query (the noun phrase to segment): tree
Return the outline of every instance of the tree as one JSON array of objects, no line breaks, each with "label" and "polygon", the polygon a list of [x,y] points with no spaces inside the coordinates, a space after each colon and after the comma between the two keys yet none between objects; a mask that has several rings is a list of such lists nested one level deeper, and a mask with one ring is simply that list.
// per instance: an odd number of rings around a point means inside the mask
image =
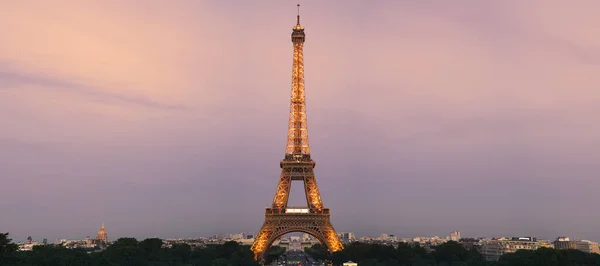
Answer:
[{"label": "tree", "polygon": [[145,266],[145,261],[144,254],[143,250],[139,246],[139,242],[134,238],[119,238],[119,239],[107,247],[103,252],[107,259],[114,263],[122,265],[135,266]]},{"label": "tree", "polygon": [[138,244],[139,247],[142,251],[147,261],[157,261],[166,260],[166,255],[164,251],[166,250],[162,249],[163,242],[161,239],[155,238],[147,238],[149,239],[145,239]]},{"label": "tree", "polygon": [[33,247],[32,251],[28,252],[23,264],[27,265],[28,262],[32,265],[46,266],[57,265],[91,265],[92,257],[88,255],[86,251],[82,249],[68,249],[62,246],[46,245],[39,245]]},{"label": "tree", "polygon": [[0,233],[0,265],[8,264],[13,262],[16,258],[15,259],[15,254],[18,250],[18,246],[16,244],[12,243],[12,239],[8,237],[10,236],[8,232],[6,233]]},{"label": "tree", "polygon": [[228,260],[223,258],[218,258],[220,259],[215,259],[212,263],[211,265],[214,266],[229,266],[232,264],[229,264]]},{"label": "tree", "polygon": [[186,263],[189,261],[191,254],[192,250],[190,246],[187,244],[183,243],[181,244],[174,244],[171,249],[171,253],[172,257],[179,258],[181,262]]},{"label": "tree", "polygon": [[376,260],[378,259],[365,259],[358,262],[358,265],[363,266],[383,266]]},{"label": "tree", "polygon": [[193,249],[191,254],[190,255],[190,261],[195,264],[198,265],[209,265],[216,257],[216,249],[214,245],[209,245],[203,248],[199,247],[197,247]]},{"label": "tree", "polygon": [[139,247],[143,250],[148,253],[154,253],[160,251],[164,242],[160,239],[156,238],[147,238],[140,242],[139,243]]},{"label": "tree", "polygon": [[230,241],[226,242],[222,245],[217,246],[217,256],[220,258],[227,258],[237,251],[240,245],[235,241]]},{"label": "tree", "polygon": [[275,246],[268,249],[265,260],[265,264],[269,264],[274,261],[276,260],[284,254],[286,250],[285,248],[277,246]]},{"label": "tree", "polygon": [[6,254],[10,254],[14,253],[18,250],[18,246],[16,244],[12,243],[12,239],[10,238],[9,237],[9,233],[0,233],[0,255]]},{"label": "tree", "polygon": [[450,265],[454,262],[460,262],[468,260],[469,256],[469,252],[460,244],[454,241],[450,241],[436,246],[434,251],[432,255],[438,263],[446,263]]},{"label": "tree", "polygon": [[548,248],[540,248],[536,250],[520,250],[514,253],[511,253],[501,256],[497,264],[499,266],[523,266],[527,265],[536,266],[538,265],[543,266],[552,266],[556,265],[567,266],[594,265],[600,265],[600,255],[591,253],[587,253],[577,250],[559,250]]},{"label": "tree", "polygon": [[229,242],[222,245],[209,245],[203,249],[199,247],[192,250],[188,244],[175,244],[170,248],[163,247],[162,239],[150,238],[139,242],[134,238],[120,238],[102,251],[89,254],[85,249],[75,248],[66,248],[61,246],[47,245],[34,246],[33,251],[16,252],[17,248],[8,238],[8,234],[2,234],[2,255],[15,254],[10,262],[6,260],[0,261],[0,265],[5,266],[152,266],[182,266],[203,265],[260,266],[253,258],[253,253],[248,246],[242,246],[235,242]]},{"label": "tree", "polygon": [[320,244],[316,244],[312,246],[304,249],[304,250],[306,253],[307,254],[316,260],[323,260],[327,259],[328,253],[327,255],[327,250]]}]

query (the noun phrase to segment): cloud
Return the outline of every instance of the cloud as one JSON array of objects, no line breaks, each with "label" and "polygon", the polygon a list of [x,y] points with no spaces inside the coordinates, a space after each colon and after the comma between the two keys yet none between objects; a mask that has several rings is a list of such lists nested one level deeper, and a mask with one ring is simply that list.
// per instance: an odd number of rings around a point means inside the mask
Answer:
[{"label": "cloud", "polygon": [[71,93],[75,93],[84,96],[89,100],[115,104],[131,104],[138,105],[150,108],[168,109],[179,110],[186,108],[181,105],[173,105],[165,104],[153,101],[142,96],[129,96],[106,92],[106,90],[83,83],[60,78],[51,77],[46,75],[35,73],[30,73],[4,68],[0,68],[0,89],[5,89],[24,90],[28,89],[47,90],[58,90]]}]

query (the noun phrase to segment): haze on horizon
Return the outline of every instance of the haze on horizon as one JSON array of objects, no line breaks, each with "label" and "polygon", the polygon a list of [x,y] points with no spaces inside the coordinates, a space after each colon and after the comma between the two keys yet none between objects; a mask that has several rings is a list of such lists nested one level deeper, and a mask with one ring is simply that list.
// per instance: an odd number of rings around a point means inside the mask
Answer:
[{"label": "haze on horizon", "polygon": [[[332,220],[337,232],[352,231],[359,235],[394,234],[398,236],[445,235],[458,228],[466,236],[529,235],[551,239],[560,235],[600,241],[599,185],[600,123],[596,115],[600,113],[600,2],[592,0],[570,1],[484,1],[468,0],[447,2],[383,1],[301,1],[302,23],[306,30],[305,69],[309,132],[316,174],[325,206],[332,209]],[[292,55],[290,34],[296,19],[295,1],[95,1],[3,1],[0,5],[0,102],[0,232],[9,231],[14,239],[93,236],[103,222],[110,237],[197,237],[221,233],[258,231],[264,219],[264,210],[272,201],[284,153],[289,102]]]}]

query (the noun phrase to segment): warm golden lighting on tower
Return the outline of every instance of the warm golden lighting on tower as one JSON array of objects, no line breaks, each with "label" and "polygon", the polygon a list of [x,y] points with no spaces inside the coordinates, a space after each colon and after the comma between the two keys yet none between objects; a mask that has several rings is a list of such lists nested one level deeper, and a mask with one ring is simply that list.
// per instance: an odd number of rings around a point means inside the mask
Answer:
[{"label": "warm golden lighting on tower", "polygon": [[304,76],[303,45],[305,41],[305,37],[304,30],[300,24],[300,16],[298,12],[296,27],[293,28],[292,36],[293,48],[293,59],[291,92],[290,107],[290,113],[288,127],[288,134],[286,150],[286,154],[310,154],[310,150],[308,137],[307,122],[305,99]]},{"label": "warm golden lighting on tower", "polygon": [[[251,249],[255,255],[255,259],[263,259],[264,255],[274,241],[286,233],[295,232],[303,232],[311,235],[320,241],[322,245],[326,247],[330,253],[341,250],[343,247],[330,221],[329,209],[324,208],[314,174],[315,163],[310,157],[305,99],[303,48],[305,37],[304,29],[300,24],[300,17],[298,12],[297,23],[293,29],[291,37],[293,44],[293,59],[290,110],[288,126],[288,135],[284,160],[280,164],[282,170],[271,208],[267,208],[265,221],[256,237]],[[291,185],[293,180],[303,181],[306,195],[307,207],[287,207]]]}]

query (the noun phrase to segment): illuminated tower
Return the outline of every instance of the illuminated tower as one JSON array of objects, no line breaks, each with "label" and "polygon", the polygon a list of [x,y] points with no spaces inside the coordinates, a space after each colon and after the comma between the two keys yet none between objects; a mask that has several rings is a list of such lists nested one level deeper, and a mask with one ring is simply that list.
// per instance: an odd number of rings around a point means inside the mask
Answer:
[{"label": "illuminated tower", "polygon": [[107,234],[105,228],[104,224],[102,224],[101,228],[98,232],[96,238],[96,242],[97,240],[98,244],[108,244]]},{"label": "illuminated tower", "polygon": [[[265,221],[256,237],[251,249],[254,253],[256,259],[263,260],[266,253],[275,240],[285,234],[293,232],[302,232],[314,236],[330,253],[341,250],[343,247],[330,221],[330,213],[328,208],[324,208],[317,185],[314,173],[315,162],[311,159],[307,127],[307,122],[305,98],[303,54],[303,45],[305,41],[304,29],[300,23],[300,16],[298,12],[297,22],[291,35],[293,46],[293,63],[288,134],[284,160],[279,163],[282,169],[272,206],[266,209],[265,216]],[[292,181],[303,181],[308,206],[300,207],[291,207],[287,205]]]}]

